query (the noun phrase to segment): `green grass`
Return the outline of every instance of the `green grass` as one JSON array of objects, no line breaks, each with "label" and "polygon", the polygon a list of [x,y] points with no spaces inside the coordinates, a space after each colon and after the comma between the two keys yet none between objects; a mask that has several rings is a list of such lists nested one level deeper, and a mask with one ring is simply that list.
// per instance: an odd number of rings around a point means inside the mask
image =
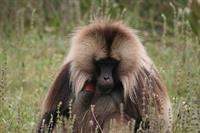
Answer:
[{"label": "green grass", "polygon": [[[32,32],[20,38],[16,38],[11,40],[7,40],[0,43],[4,46],[1,50],[1,59],[2,63],[6,58],[6,64],[1,64],[1,72],[5,71],[6,75],[4,75],[6,79],[2,79],[2,83],[7,84],[1,88],[1,93],[5,93],[2,97],[1,104],[1,110],[0,114],[1,122],[0,127],[1,131],[10,132],[27,132],[33,129],[38,118],[40,106],[43,99],[48,88],[51,83],[53,75],[55,74],[60,65],[67,50],[68,45],[65,45],[65,37],[60,38],[53,35],[45,35],[41,37],[38,36]],[[7,58],[3,57],[6,56]]]}]

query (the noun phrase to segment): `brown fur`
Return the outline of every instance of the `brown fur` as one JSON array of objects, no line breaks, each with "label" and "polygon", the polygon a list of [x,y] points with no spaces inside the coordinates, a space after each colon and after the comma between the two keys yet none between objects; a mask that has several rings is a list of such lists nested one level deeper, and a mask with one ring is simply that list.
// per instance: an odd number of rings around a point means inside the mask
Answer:
[{"label": "brown fur", "polygon": [[[44,112],[52,112],[52,110],[56,110],[56,106],[60,101],[65,102],[71,98],[75,99],[73,106],[73,110],[74,114],[78,115],[78,119],[75,123],[77,133],[81,126],[88,123],[91,118],[91,114],[85,114],[89,108],[89,104],[95,104],[97,108],[96,113],[99,121],[106,121],[102,116],[105,112],[108,119],[114,112],[114,116],[119,113],[119,109],[113,101],[115,101],[110,96],[96,98],[96,100],[91,96],[90,100],[86,99],[86,106],[84,106],[84,100],[79,96],[86,81],[91,80],[95,69],[94,63],[93,62],[103,58],[110,57],[120,61],[119,65],[117,69],[117,73],[122,84],[123,95],[120,99],[125,105],[125,110],[126,114],[129,118],[133,118],[137,120],[144,120],[143,110],[147,107],[142,107],[144,100],[142,99],[144,91],[150,91],[151,95],[144,94],[147,99],[145,101],[148,105],[148,97],[155,95],[156,97],[154,101],[157,115],[162,119],[164,119],[166,126],[164,130],[167,130],[169,123],[169,118],[170,102],[167,94],[167,90],[160,77],[155,66],[149,57],[134,30],[126,26],[120,22],[102,21],[96,21],[84,27],[77,29],[73,34],[70,51],[64,62],[63,68],[54,83],[47,96],[44,106]],[[151,87],[147,87],[145,81],[151,81]],[[61,109],[65,110],[69,106],[64,104]],[[84,115],[85,121],[80,122]],[[87,133],[88,128],[82,129]]]},{"label": "brown fur", "polygon": [[[89,107],[85,104],[83,103],[86,103],[81,93],[85,93],[84,92],[80,92],[78,96],[77,100],[75,100],[72,110],[72,112],[76,115],[76,119],[74,128],[74,132],[78,133],[81,132],[86,133],[91,130],[94,132],[97,126],[100,132],[99,126],[100,126],[102,130],[106,133],[110,130],[109,129],[110,120],[114,118],[115,119],[117,119],[120,124],[121,118],[120,111],[120,102],[123,102],[121,101],[115,101],[113,98],[114,95],[120,99],[121,99],[120,96],[116,96],[116,94],[109,95],[105,95],[103,96],[98,94],[93,97],[90,104],[96,106],[93,108],[94,110],[94,112],[92,112],[92,108],[89,105]],[[122,118],[123,119],[123,123],[126,123],[127,124],[130,119],[130,118],[127,114],[126,116]],[[93,123],[93,125],[89,124],[90,122],[91,120]],[[88,100],[88,95],[86,99]]]},{"label": "brown fur", "polygon": [[[150,71],[151,67],[153,64],[151,60],[147,54],[143,46],[136,35],[134,31],[130,28],[125,26],[119,22],[103,22],[101,21],[93,23],[88,26],[80,28],[74,33],[74,37],[72,39],[72,44],[71,49],[65,62],[65,63],[71,61],[73,66],[71,70],[72,76],[71,78],[73,82],[76,94],[78,93],[87,79],[90,79],[94,71],[94,67],[93,60],[98,60],[109,56],[120,61],[118,69],[118,73],[125,89],[125,96],[131,96],[135,85],[137,84],[136,81],[137,74],[144,68]],[[107,45],[112,45],[109,50]],[[111,36],[111,44],[108,42]]]}]

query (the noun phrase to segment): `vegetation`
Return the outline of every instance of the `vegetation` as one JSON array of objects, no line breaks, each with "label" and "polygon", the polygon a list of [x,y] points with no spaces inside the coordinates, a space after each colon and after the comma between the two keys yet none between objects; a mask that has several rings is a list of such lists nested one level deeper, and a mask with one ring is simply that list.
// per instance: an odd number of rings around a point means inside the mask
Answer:
[{"label": "vegetation", "polygon": [[[171,1],[155,0],[154,1],[148,0],[128,1],[130,0],[80,0],[43,0],[39,1],[31,0],[0,0],[0,93],[0,132],[4,133],[20,133],[33,132],[35,128],[40,115],[40,107],[43,99],[52,81],[68,50],[70,33],[73,31],[74,27],[86,24],[94,18],[102,18],[122,20],[127,24],[136,29],[144,44],[149,54],[153,59],[167,85],[173,109],[172,114],[173,114],[172,123],[172,128],[174,133],[195,133],[200,132],[200,51],[199,22],[198,13],[195,17],[195,12],[200,12],[199,8],[190,8],[199,4],[190,5],[184,0]],[[191,1],[199,3],[194,0]],[[146,132],[141,130],[140,132]]]}]

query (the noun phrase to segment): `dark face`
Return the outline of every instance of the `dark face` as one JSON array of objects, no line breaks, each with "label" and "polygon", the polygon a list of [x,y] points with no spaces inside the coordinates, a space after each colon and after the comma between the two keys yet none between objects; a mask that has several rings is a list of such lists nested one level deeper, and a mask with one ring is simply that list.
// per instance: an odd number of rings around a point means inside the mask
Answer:
[{"label": "dark face", "polygon": [[115,83],[117,79],[115,78],[118,77],[114,75],[116,75],[116,68],[118,63],[119,62],[115,60],[110,58],[105,58],[107,59],[102,59],[96,62],[97,74],[96,78],[97,82],[97,88],[103,93],[109,93],[112,89],[113,88]]}]

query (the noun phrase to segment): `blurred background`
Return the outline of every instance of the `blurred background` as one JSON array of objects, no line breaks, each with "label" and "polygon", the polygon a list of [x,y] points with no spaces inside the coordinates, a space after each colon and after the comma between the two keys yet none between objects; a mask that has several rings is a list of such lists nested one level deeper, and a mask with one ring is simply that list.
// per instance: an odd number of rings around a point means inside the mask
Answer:
[{"label": "blurred background", "polygon": [[121,20],[126,24],[138,30],[138,33],[151,58],[153,59],[167,85],[173,108],[173,119],[172,123],[173,127],[173,132],[178,133],[195,133],[200,132],[200,0],[0,0],[0,99],[0,132],[5,133],[9,132],[14,133],[33,132],[35,128],[40,115],[40,107],[45,95],[55,76],[55,75],[68,51],[70,34],[75,27],[84,25],[95,19],[104,19]]},{"label": "blurred background", "polygon": [[105,17],[121,19],[125,21],[130,25],[132,25],[137,28],[148,30],[153,29],[157,31],[163,31],[163,19],[161,15],[164,14],[166,17],[167,27],[166,27],[169,32],[173,32],[173,26],[175,19],[184,19],[179,15],[184,13],[184,17],[188,18],[188,20],[192,28],[192,30],[195,34],[199,34],[200,24],[200,10],[200,0],[153,0],[155,1],[147,0],[1,0],[0,3],[1,12],[0,13],[0,28],[2,32],[8,34],[12,32],[24,33],[32,27],[36,28],[42,32],[66,32],[70,30],[72,26],[79,25],[82,23],[88,22],[93,17]]}]

